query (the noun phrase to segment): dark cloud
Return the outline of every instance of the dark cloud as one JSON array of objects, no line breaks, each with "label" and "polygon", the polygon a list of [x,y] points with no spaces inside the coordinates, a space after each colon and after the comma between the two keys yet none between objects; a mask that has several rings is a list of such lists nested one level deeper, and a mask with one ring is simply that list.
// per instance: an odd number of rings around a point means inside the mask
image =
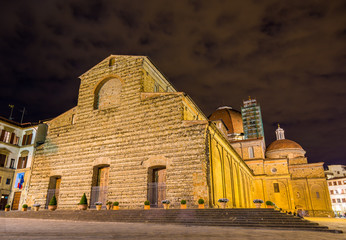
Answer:
[{"label": "dark cloud", "polygon": [[125,1],[79,0],[63,1],[8,1],[2,4],[0,11],[0,47],[1,115],[7,116],[9,112],[8,104],[14,104],[16,121],[20,119],[20,108],[29,109],[25,119],[29,121],[54,117],[76,105],[79,83],[78,76],[111,54],[148,55],[171,82],[181,91],[187,92],[208,116],[219,105],[230,105],[237,109],[248,96],[256,97],[261,104],[267,144],[274,140],[274,131],[278,121],[285,128],[287,137],[298,142],[307,150],[310,162],[342,163],[345,156],[345,144],[346,92],[345,79],[346,48],[345,44],[346,20],[346,3],[341,0],[330,1],[294,0],[289,2],[270,0],[223,1],[158,1]]}]

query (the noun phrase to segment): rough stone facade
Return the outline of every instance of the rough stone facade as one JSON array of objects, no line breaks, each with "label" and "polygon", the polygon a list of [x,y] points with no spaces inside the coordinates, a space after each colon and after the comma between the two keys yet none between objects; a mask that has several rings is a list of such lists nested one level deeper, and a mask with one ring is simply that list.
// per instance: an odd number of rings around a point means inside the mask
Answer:
[{"label": "rough stone facade", "polygon": [[[37,148],[30,186],[29,199],[28,204],[38,203],[45,204],[50,180],[54,176],[61,178],[59,193],[59,208],[75,208],[84,192],[90,200],[95,167],[109,166],[109,174],[107,200],[119,201],[121,206],[127,208],[140,208],[147,199],[147,188],[149,180],[148,170],[159,166],[166,168],[166,198],[172,202],[172,206],[178,206],[181,199],[186,199],[189,205],[196,205],[198,199],[202,198],[209,202],[209,193],[207,177],[207,140],[206,136],[208,123],[203,115],[188,97],[174,89],[154,67],[146,57],[118,56],[110,56],[81,76],[81,81],[78,102],[76,107],[48,122],[49,130],[45,144]],[[110,59],[115,59],[112,66]]]},{"label": "rough stone facade", "polygon": [[[325,200],[327,194],[319,165],[308,165],[305,158],[279,158],[273,159],[264,157],[264,139],[229,142],[227,128],[222,121],[209,121],[200,110],[185,93],[177,92],[174,88],[146,57],[138,56],[117,56],[111,55],[82,75],[77,106],[48,122],[48,131],[45,143],[37,148],[33,165],[27,201],[29,205],[36,203],[44,205],[48,203],[52,193],[58,196],[58,207],[64,209],[75,209],[82,195],[86,192],[90,207],[96,201],[118,201],[122,208],[141,208],[145,200],[155,198],[158,207],[161,200],[167,199],[171,201],[171,207],[178,208],[182,199],[187,200],[188,207],[196,207],[199,198],[204,198],[207,207],[219,208],[218,198],[228,198],[227,207],[254,207],[252,200],[256,198],[274,201],[280,208],[293,211],[298,204],[308,209],[328,212],[330,208],[330,200]],[[152,196],[152,185],[158,195]],[[273,185],[282,191],[274,191]],[[306,151],[296,150],[298,154]],[[250,155],[249,147],[253,148]],[[251,153],[254,158],[249,160]]]}]

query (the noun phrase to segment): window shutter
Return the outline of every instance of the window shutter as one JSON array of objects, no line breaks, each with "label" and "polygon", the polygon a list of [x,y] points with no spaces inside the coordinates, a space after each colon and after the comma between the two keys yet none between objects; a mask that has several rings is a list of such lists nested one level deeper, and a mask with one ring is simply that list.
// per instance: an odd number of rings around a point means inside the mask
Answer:
[{"label": "window shutter", "polygon": [[27,135],[25,135],[23,136],[22,145],[26,145],[26,141]]},{"label": "window shutter", "polygon": [[0,137],[0,141],[4,141],[5,134],[5,130],[2,130],[1,133]]},{"label": "window shutter", "polygon": [[17,169],[21,169],[22,167],[22,157],[19,157],[17,167]]},{"label": "window shutter", "polygon": [[23,163],[22,168],[26,168],[27,162],[28,157],[26,156],[27,157],[23,157]]},{"label": "window shutter", "polygon": [[6,155],[0,154],[0,167],[5,167]]},{"label": "window shutter", "polygon": [[10,142],[12,145],[14,143],[15,135],[15,133],[11,133]]},{"label": "window shutter", "polygon": [[32,136],[33,136],[31,133],[29,136],[28,134],[27,141],[27,145],[30,145],[31,144]]}]

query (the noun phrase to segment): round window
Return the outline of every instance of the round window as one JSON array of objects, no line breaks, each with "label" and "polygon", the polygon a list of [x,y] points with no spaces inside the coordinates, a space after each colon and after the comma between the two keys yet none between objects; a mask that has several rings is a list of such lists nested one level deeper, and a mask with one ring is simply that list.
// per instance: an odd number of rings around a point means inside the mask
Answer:
[{"label": "round window", "polygon": [[271,171],[272,173],[276,173],[277,171],[277,169],[276,168],[272,168]]}]

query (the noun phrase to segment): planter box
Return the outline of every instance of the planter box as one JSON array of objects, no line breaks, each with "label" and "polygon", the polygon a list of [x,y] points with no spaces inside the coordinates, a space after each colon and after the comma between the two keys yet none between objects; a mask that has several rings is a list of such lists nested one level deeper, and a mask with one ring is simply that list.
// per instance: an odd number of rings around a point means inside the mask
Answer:
[{"label": "planter box", "polygon": [[48,209],[51,211],[55,211],[57,209],[57,205],[48,205]]},{"label": "planter box", "polygon": [[113,206],[113,210],[119,210],[119,206]]},{"label": "planter box", "polygon": [[86,204],[79,204],[78,206],[79,210],[86,210],[88,205]]}]

